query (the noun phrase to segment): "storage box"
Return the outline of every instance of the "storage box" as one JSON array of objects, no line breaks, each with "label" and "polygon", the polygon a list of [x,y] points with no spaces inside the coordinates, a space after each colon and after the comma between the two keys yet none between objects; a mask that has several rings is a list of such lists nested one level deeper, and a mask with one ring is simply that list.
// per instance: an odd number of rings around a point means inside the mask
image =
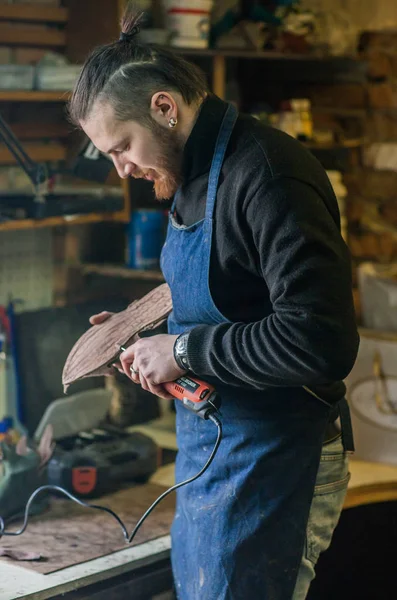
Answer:
[{"label": "storage box", "polygon": [[371,329],[389,332],[397,332],[397,263],[387,264],[386,265],[367,262],[361,264],[358,269],[358,280],[361,304],[362,308],[362,317],[364,326]]},{"label": "storage box", "polygon": [[354,438],[356,450],[355,454],[358,459],[397,465],[397,335],[363,329],[360,332],[361,341],[357,361],[352,371],[346,379],[347,397],[351,411]]},{"label": "storage box", "polygon": [[31,90],[34,86],[34,67],[26,65],[0,65],[0,89],[5,90]]},{"label": "storage box", "polygon": [[42,90],[71,90],[74,86],[77,79],[81,71],[82,67],[81,65],[51,66],[42,66],[38,65],[36,69],[36,88]]}]

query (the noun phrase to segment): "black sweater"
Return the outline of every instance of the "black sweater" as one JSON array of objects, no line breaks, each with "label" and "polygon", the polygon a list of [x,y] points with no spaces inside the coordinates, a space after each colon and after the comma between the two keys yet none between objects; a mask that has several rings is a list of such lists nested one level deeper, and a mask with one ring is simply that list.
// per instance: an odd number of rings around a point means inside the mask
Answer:
[{"label": "black sweater", "polygon": [[[210,274],[210,290],[216,306],[232,322],[219,325],[199,325],[190,332],[188,343],[188,356],[194,373],[202,377],[215,378],[228,385],[264,389],[270,386],[288,387],[307,386],[331,402],[339,400],[346,391],[341,381],[351,371],[358,349],[358,338],[353,305],[350,258],[348,250],[340,234],[340,221],[337,200],[324,170],[317,160],[297,141],[278,130],[264,126],[253,118],[240,115],[230,140],[222,170],[215,208]],[[189,226],[204,217],[208,177],[218,132],[227,104],[211,95],[204,103],[185,148],[183,168],[184,184],[176,208],[179,221]]]}]

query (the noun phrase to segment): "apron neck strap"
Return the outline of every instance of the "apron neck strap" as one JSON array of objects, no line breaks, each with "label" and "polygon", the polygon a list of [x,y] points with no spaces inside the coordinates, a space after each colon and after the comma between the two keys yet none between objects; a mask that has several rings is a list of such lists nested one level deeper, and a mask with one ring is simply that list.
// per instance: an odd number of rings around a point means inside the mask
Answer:
[{"label": "apron neck strap", "polygon": [[212,218],[215,204],[220,174],[227,148],[238,114],[237,109],[231,104],[229,104],[225,114],[219,131],[212,162],[209,177],[206,204],[206,218]]}]

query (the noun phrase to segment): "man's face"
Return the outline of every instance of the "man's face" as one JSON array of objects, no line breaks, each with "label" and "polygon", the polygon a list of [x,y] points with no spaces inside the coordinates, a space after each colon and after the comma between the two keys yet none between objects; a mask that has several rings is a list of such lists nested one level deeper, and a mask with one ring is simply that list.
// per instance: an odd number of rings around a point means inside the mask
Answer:
[{"label": "man's face", "polygon": [[152,127],[146,127],[135,121],[119,121],[115,118],[112,107],[108,104],[101,104],[94,107],[88,119],[81,124],[83,130],[97,148],[102,152],[110,155],[120,177],[125,178],[131,176],[135,178],[142,178],[153,182],[155,194],[158,200],[168,199],[173,195],[181,182],[181,171],[183,148],[183,144],[176,131],[165,128],[152,119]]}]

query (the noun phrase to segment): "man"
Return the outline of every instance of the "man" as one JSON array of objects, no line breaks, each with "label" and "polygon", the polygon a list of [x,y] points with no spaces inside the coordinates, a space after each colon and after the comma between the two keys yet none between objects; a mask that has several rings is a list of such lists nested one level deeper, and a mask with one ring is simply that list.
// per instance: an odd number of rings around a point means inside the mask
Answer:
[{"label": "man", "polygon": [[[319,553],[328,546],[340,514],[348,480],[347,450],[352,450],[348,426],[344,428],[344,448],[335,421],[342,406],[346,415],[343,378],[351,371],[359,344],[352,300],[349,255],[339,231],[339,216],[336,199],[322,166],[296,141],[279,131],[264,127],[209,93],[204,78],[196,68],[170,52],[137,42],[137,20],[128,8],[119,41],[97,49],[86,62],[70,103],[70,116],[100,150],[111,155],[120,177],[143,177],[153,182],[157,199],[174,197],[160,265],[172,292],[173,311],[168,320],[168,333],[140,340],[120,355],[124,374],[156,395],[168,397],[161,385],[189,371],[215,385],[222,399],[223,440],[213,464],[197,481],[179,490],[172,534],[172,561],[177,596],[181,600],[300,600],[306,597]],[[177,402],[177,482],[199,472],[214,444],[216,432],[210,422],[202,420]],[[92,317],[93,324],[103,321],[108,312]]]}]

